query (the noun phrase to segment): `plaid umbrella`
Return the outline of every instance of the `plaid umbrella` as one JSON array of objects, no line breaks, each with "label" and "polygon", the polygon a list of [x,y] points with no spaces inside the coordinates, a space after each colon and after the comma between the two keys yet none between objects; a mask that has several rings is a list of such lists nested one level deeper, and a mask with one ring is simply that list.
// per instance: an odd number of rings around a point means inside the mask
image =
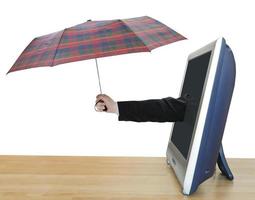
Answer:
[{"label": "plaid umbrella", "polygon": [[[35,38],[31,42],[25,49],[8,72],[8,73],[25,69],[46,66],[53,66],[65,63],[89,59],[137,52],[148,52],[155,48],[184,39],[186,38],[172,29],[152,18],[146,16],[142,17],[118,20],[93,21],[89,20],[87,22],[65,29],[61,31]],[[100,91],[102,93],[97,62],[96,62]]]}]

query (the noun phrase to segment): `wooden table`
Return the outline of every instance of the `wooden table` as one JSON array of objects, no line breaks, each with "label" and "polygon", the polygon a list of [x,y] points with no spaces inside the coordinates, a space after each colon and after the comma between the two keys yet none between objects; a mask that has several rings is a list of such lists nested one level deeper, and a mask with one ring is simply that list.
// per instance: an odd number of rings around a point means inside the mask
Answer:
[{"label": "wooden table", "polygon": [[107,200],[170,200],[181,199],[208,200],[213,199],[220,200],[224,199],[239,200],[255,200],[255,159],[228,159],[235,177],[233,182],[227,180],[221,176],[218,169],[213,177],[200,186],[197,192],[189,197],[182,195],[180,186],[172,170],[167,166],[163,157],[80,157],[34,156],[0,156],[0,200],[29,200],[33,199],[44,200]]}]

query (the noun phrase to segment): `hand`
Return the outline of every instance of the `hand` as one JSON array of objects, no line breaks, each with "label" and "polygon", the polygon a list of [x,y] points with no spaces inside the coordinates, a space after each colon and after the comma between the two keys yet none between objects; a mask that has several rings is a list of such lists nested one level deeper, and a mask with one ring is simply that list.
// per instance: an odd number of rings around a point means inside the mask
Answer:
[{"label": "hand", "polygon": [[103,112],[106,106],[107,110],[105,111],[108,113],[114,113],[118,115],[119,114],[118,111],[118,107],[117,102],[115,102],[112,98],[107,95],[103,94],[100,94],[96,96],[96,103],[95,108],[97,112]]}]

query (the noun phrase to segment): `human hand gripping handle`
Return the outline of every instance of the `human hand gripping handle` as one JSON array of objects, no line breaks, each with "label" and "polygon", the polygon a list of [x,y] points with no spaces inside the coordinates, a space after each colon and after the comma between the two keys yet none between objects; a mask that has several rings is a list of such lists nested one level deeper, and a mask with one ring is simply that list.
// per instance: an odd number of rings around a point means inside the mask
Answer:
[{"label": "human hand gripping handle", "polygon": [[114,113],[118,115],[118,107],[117,102],[115,102],[112,98],[107,95],[103,94],[100,94],[96,96],[95,109],[98,112],[104,112],[102,111],[109,113]]}]

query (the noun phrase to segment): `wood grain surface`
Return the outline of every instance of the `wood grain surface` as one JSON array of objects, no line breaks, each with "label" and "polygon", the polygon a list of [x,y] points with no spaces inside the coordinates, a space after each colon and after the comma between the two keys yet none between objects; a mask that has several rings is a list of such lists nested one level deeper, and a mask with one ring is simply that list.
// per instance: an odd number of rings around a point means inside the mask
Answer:
[{"label": "wood grain surface", "polygon": [[196,193],[190,196],[184,196],[181,192],[181,188],[171,168],[166,165],[165,158],[161,157],[104,157],[48,156],[0,156],[0,200],[86,200],[161,200],[182,200],[186,199],[203,200],[209,200],[213,199],[220,200],[225,200],[229,199],[234,200],[255,200],[255,159],[229,159],[229,163],[235,177],[235,181],[229,181],[224,178],[217,169],[215,175],[200,186]]}]

